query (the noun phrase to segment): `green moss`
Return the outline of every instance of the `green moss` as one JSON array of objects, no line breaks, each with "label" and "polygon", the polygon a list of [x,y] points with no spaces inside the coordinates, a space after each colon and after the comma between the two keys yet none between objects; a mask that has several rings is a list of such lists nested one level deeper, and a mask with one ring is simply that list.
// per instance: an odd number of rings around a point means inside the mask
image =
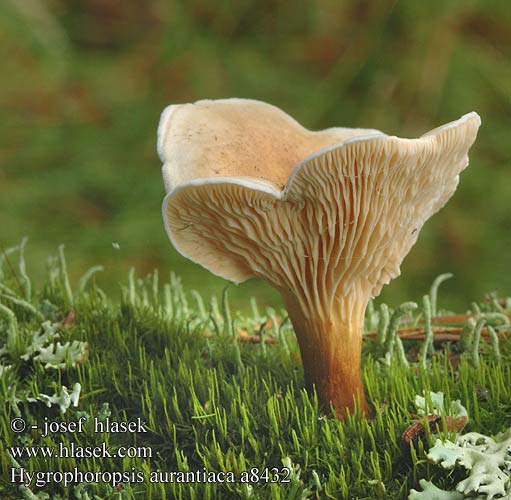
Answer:
[{"label": "green moss", "polygon": [[[462,354],[456,369],[449,361],[458,346],[422,350],[409,341],[403,343],[409,366],[401,362],[401,352],[381,363],[385,342],[366,340],[364,346],[363,375],[368,395],[375,408],[374,420],[362,420],[357,413],[341,423],[333,413],[320,413],[315,396],[306,394],[295,336],[284,316],[269,310],[266,316],[253,307],[253,317],[231,316],[225,295],[221,307],[209,307],[195,294],[186,294],[176,276],[160,287],[157,273],[140,280],[131,272],[120,303],[110,300],[92,280],[74,292],[67,279],[62,251],[53,263],[45,289],[34,292],[30,302],[37,314],[13,301],[5,304],[15,316],[18,333],[40,329],[41,317],[55,325],[61,342],[86,342],[90,354],[79,366],[48,369],[33,356],[24,360],[4,349],[0,362],[11,367],[0,375],[0,411],[1,498],[17,498],[42,492],[67,498],[134,499],[187,498],[313,498],[404,499],[423,477],[448,490],[457,479],[428,464],[426,453],[438,436],[432,428],[407,446],[400,435],[413,421],[415,396],[426,390],[443,391],[447,404],[459,398],[471,417],[467,430],[495,434],[511,425],[511,342],[500,340],[500,362],[485,345],[479,356],[477,370],[470,354]],[[108,481],[66,488],[52,481],[41,487],[22,488],[10,482],[11,468],[15,466],[7,449],[13,446],[59,446],[80,446],[139,447],[139,453],[152,452],[152,457],[116,458],[15,458],[19,465],[29,471],[72,471],[127,472],[132,480],[143,474],[144,482],[124,482],[119,492]],[[149,482],[151,472],[207,474],[231,471],[238,479],[245,472],[248,483],[179,482],[176,474],[171,482]],[[49,408],[36,400],[39,394],[58,394],[62,386],[71,387],[81,384],[80,402],[61,415],[57,404]],[[147,433],[94,433],[94,419],[104,423],[108,415],[111,421],[145,421]],[[42,438],[40,429],[29,428],[49,420],[77,421],[86,418],[82,433],[58,433]],[[274,323],[267,325],[263,336],[281,341],[264,345],[233,340],[241,327],[251,332],[271,315]],[[0,321],[0,345],[7,346],[13,319],[4,315]],[[12,418],[24,418],[28,430],[17,435],[10,428]],[[271,482],[265,471],[277,468],[281,482]],[[407,323],[418,323],[422,311],[408,312]],[[378,313],[371,307],[368,323],[378,325]],[[14,291],[17,285],[6,278],[2,285]],[[483,315],[493,310],[491,304],[480,304]]]}]

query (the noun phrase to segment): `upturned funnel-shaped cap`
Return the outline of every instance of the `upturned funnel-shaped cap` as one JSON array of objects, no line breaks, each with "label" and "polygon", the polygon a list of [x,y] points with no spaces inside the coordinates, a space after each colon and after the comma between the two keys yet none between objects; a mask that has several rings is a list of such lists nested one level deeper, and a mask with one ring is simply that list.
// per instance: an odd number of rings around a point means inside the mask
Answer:
[{"label": "upturned funnel-shaped cap", "polygon": [[177,251],[221,277],[238,283],[257,275],[276,286],[304,292],[312,287],[311,294],[327,297],[339,292],[348,293],[353,278],[365,282],[376,296],[383,285],[399,274],[399,266],[416,240],[424,222],[443,206],[456,189],[459,174],[468,164],[468,150],[475,139],[480,120],[476,113],[470,113],[417,139],[390,137],[373,130],[337,128],[311,133],[276,107],[240,98],[172,106],[163,113],[159,131],[159,151],[164,163],[164,178],[171,189],[164,200],[163,213],[167,232]]}]

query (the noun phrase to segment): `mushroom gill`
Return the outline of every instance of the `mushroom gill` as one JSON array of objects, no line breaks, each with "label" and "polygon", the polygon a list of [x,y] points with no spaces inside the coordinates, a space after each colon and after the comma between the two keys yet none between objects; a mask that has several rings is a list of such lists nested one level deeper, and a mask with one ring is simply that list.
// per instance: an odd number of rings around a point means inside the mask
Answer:
[{"label": "mushroom gill", "polygon": [[[333,406],[340,418],[353,411],[358,399],[362,413],[369,414],[361,377],[361,348],[364,313],[369,297],[378,295],[382,286],[398,275],[401,262],[415,242],[424,222],[443,206],[456,189],[459,174],[468,164],[467,152],[475,139],[480,122],[478,115],[471,113],[418,139],[404,139],[386,136],[380,132],[355,129],[329,129],[323,132],[310,132],[279,110],[263,103],[236,99],[208,102],[208,116],[225,115],[225,103],[235,110],[236,119],[227,128],[222,120],[194,120],[200,130],[188,130],[183,142],[178,120],[161,119],[159,150],[165,163],[163,169],[173,181],[163,204],[165,226],[171,242],[181,254],[223,278],[239,283],[253,277],[260,277],[279,290],[284,300],[298,338],[307,388],[316,390],[320,404],[325,408]],[[258,136],[250,125],[258,120],[253,107],[260,109],[262,130],[272,131]],[[229,139],[248,132],[252,129],[252,136],[241,142]],[[308,155],[291,169],[289,164],[304,153]],[[211,138],[216,136],[222,145],[219,151]],[[256,175],[245,165],[257,164]],[[278,149],[285,143],[288,156]],[[201,105],[195,107],[192,114],[201,113]],[[313,144],[322,145],[310,154]],[[246,106],[248,125],[243,123]],[[287,175],[284,189],[279,183]],[[282,133],[287,138],[283,143],[278,135]],[[187,115],[186,120],[193,125],[193,118]],[[288,125],[290,132],[279,132]]]}]

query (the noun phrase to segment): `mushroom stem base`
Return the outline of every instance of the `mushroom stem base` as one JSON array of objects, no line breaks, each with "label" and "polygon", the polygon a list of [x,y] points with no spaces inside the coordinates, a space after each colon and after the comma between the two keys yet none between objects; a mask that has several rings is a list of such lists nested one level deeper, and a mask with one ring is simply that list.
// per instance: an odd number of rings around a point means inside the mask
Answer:
[{"label": "mushroom stem base", "polygon": [[[358,404],[362,416],[370,417],[371,413],[365,397],[364,389],[361,375],[361,360],[363,317],[365,307],[358,311],[351,308],[349,304],[340,303],[337,309],[327,321],[306,316],[293,298],[284,298],[285,302],[298,339],[303,364],[306,388],[312,393],[315,388],[320,407],[325,411],[329,411],[332,405],[340,419],[344,419],[349,414],[353,415]],[[346,312],[352,316],[345,316]]]}]

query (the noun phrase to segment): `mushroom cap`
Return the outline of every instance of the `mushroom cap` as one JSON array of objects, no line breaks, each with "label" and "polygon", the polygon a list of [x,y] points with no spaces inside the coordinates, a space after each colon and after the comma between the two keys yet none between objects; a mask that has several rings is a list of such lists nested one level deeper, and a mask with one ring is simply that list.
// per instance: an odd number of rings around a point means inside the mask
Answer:
[{"label": "mushroom cap", "polygon": [[325,147],[342,142],[354,136],[383,134],[379,131],[371,129],[332,128],[317,132],[307,130],[291,117],[275,106],[257,100],[233,98],[217,100],[201,100],[192,104],[172,105],[167,107],[162,114],[158,130],[158,153],[164,165],[162,169],[166,190],[170,191],[179,184],[196,178],[242,176],[259,177],[282,185],[286,183],[294,166],[305,157]]},{"label": "mushroom cap", "polygon": [[253,101],[234,99],[221,101],[200,101],[196,104],[166,108],[159,130],[158,150],[165,163],[163,170],[168,193],[162,203],[166,230],[172,243],[181,254],[223,278],[239,283],[255,276],[261,277],[280,290],[297,294],[304,308],[318,307],[327,312],[336,298],[361,289],[374,296],[393,278],[399,275],[400,264],[417,239],[424,222],[442,207],[456,190],[460,172],[468,165],[468,150],[475,140],[481,120],[476,113],[470,113],[417,139],[402,139],[371,130],[337,128],[315,133],[307,130],[277,108]]}]

